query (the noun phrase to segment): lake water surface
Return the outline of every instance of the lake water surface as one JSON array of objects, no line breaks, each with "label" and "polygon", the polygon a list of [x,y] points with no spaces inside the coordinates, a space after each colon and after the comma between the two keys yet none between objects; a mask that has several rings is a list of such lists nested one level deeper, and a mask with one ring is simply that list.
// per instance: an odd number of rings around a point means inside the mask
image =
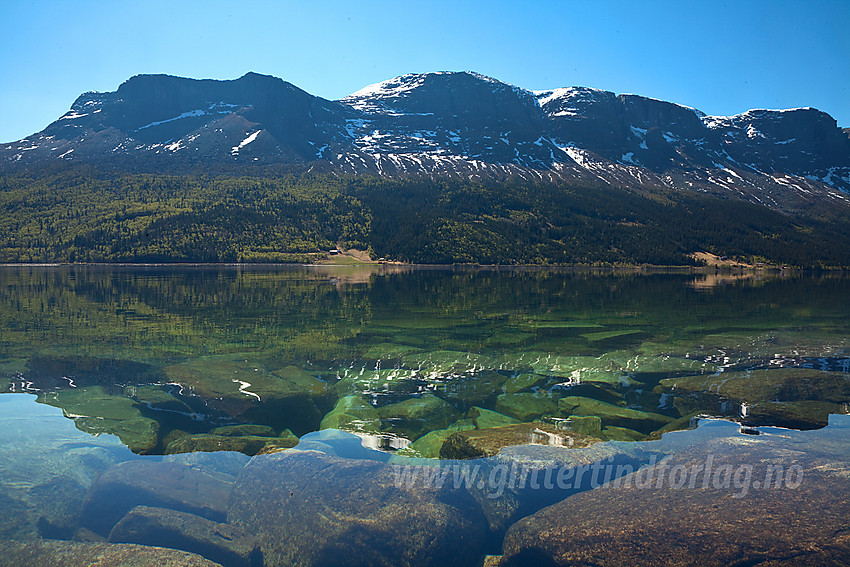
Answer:
[{"label": "lake water surface", "polygon": [[850,319],[850,279],[841,276],[597,273],[562,270],[437,269],[394,267],[91,267],[0,267],[0,550],[0,564],[85,564],[96,561],[143,565],[420,565],[541,564],[740,564],[850,561]]}]

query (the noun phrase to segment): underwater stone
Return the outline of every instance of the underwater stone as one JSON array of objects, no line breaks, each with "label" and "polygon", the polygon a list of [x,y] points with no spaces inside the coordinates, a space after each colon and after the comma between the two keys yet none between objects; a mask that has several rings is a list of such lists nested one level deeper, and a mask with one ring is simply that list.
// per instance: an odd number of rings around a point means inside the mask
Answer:
[{"label": "underwater stone", "polygon": [[159,422],[142,415],[136,403],[127,397],[110,395],[100,386],[90,386],[40,395],[39,402],[61,408],[66,415],[77,416],[74,420],[76,427],[82,431],[96,435],[104,433],[116,435],[133,452],[143,454],[151,452],[158,446]]},{"label": "underwater stone", "polygon": [[414,438],[420,437],[427,431],[444,428],[457,420],[460,415],[456,408],[444,400],[432,394],[426,394],[378,408],[378,415],[389,430]]},{"label": "underwater stone", "polygon": [[819,429],[827,426],[830,414],[840,414],[845,406],[841,404],[823,401],[813,401],[765,401],[754,403],[748,407],[748,416],[741,421],[746,425],[755,426],[775,426],[802,430]]},{"label": "underwater stone", "polygon": [[81,524],[106,537],[115,524],[133,507],[143,505],[165,508],[192,513],[216,521],[223,521],[232,484],[187,465],[173,462],[161,462],[138,460],[118,464],[104,472],[91,487],[84,503]]},{"label": "underwater stone", "polygon": [[[612,426],[608,426],[603,429],[600,435],[603,439],[613,441],[640,441],[645,440],[647,436],[631,429]],[[679,429],[683,429],[686,427],[682,427]]]},{"label": "underwater stone", "polygon": [[551,415],[557,413],[558,407],[557,399],[546,394],[538,393],[521,393],[507,394],[502,394],[497,397],[494,409],[498,412],[512,417],[523,422],[528,422],[546,415]]},{"label": "underwater stone", "polygon": [[351,395],[340,398],[331,412],[325,415],[320,424],[320,429],[337,429],[345,431],[356,431],[374,433],[379,432],[381,427],[380,418],[376,409],[359,395]]},{"label": "underwater stone", "polygon": [[[471,430],[477,428],[471,419],[461,419],[444,429],[432,431],[417,439],[407,447],[400,450],[393,456],[406,457],[417,457],[433,459],[439,459],[440,450],[446,438],[455,432]],[[404,463],[404,458],[400,460]]]},{"label": "underwater stone", "polygon": [[255,538],[240,528],[227,524],[217,523],[196,515],[156,507],[138,506],[129,511],[111,530],[108,541],[112,543],[129,543],[177,549],[197,554],[226,567],[259,567],[262,563],[261,554]]},{"label": "underwater stone", "polygon": [[276,436],[275,430],[269,426],[254,424],[240,424],[236,425],[217,427],[209,431],[210,434],[222,436],[249,436],[272,437]]},{"label": "underwater stone", "polygon": [[532,443],[576,448],[587,447],[601,440],[546,423],[520,423],[511,425],[457,432],[447,438],[440,450],[440,457],[444,459],[471,459],[494,456],[501,452],[503,448]]},{"label": "underwater stone", "polygon": [[693,392],[704,392],[717,394],[725,398],[752,403],[759,401],[828,401],[837,403],[846,402],[850,397],[850,380],[845,373],[820,371],[816,369],[797,368],[752,369],[745,372],[728,371],[710,376],[694,376],[664,379],[660,381],[659,391],[681,390]]},{"label": "underwater stone", "polygon": [[[576,494],[519,521],[506,532],[502,565],[632,565],[641,566],[810,565],[846,564],[850,557],[850,539],[847,534],[850,511],[850,468],[845,460],[814,453],[790,452],[782,439],[733,437],[700,443],[680,451],[660,463],[622,478],[615,486]],[[776,484],[776,474],[768,477],[767,466],[783,465],[783,480],[791,464],[799,465],[802,475],[792,474],[791,484]],[[695,488],[688,488],[688,477],[673,476],[673,471],[696,471]],[[739,466],[743,464],[752,466],[748,486]],[[705,467],[711,470],[708,486],[703,488]],[[656,486],[662,469],[666,472],[660,488]],[[765,490],[763,483],[771,477],[771,487]]]},{"label": "underwater stone", "polygon": [[[322,414],[318,406],[331,406],[331,393],[313,376],[309,385],[293,379],[292,373],[286,378],[267,372],[261,365],[248,360],[239,360],[231,357],[211,356],[195,358],[189,361],[164,368],[163,372],[169,382],[175,382],[190,388],[210,407],[240,421],[269,425],[277,431],[288,427],[298,435],[317,429]],[[316,387],[322,391],[317,394]]]},{"label": "underwater stone", "polygon": [[604,426],[611,426],[623,427],[646,433],[653,431],[669,423],[673,418],[654,413],[635,410],[607,403],[591,398],[576,396],[569,396],[558,400],[558,406],[563,416],[587,415],[600,417]]},{"label": "underwater stone", "polygon": [[189,453],[166,455],[163,459],[164,462],[174,462],[192,466],[213,476],[218,476],[223,480],[232,482],[242,469],[249,462],[250,457],[242,453],[236,452],[219,452],[209,453],[198,452],[194,453]]},{"label": "underwater stone", "polygon": [[503,385],[507,379],[506,375],[493,370],[485,370],[479,372],[456,375],[446,379],[437,387],[437,391],[448,398],[454,400],[458,400],[467,404],[477,404],[489,399],[497,392],[501,392]]},{"label": "underwater stone", "polygon": [[569,425],[571,430],[575,432],[599,438],[602,432],[602,420],[597,416],[569,416]]},{"label": "underwater stone", "polygon": [[547,378],[546,376],[530,373],[519,373],[507,379],[504,384],[504,388],[506,393],[510,394],[518,392],[532,387]]},{"label": "underwater stone", "polygon": [[31,487],[27,493],[28,504],[36,511],[38,516],[37,524],[40,536],[47,539],[71,539],[77,528],[87,490],[73,478],[64,475],[55,477],[44,483]]},{"label": "underwater stone", "polygon": [[468,417],[472,419],[477,429],[483,429],[518,423],[516,419],[494,411],[474,406],[468,413]]},{"label": "underwater stone", "polygon": [[6,565],[33,567],[89,567],[93,566],[102,567],[221,567],[220,565],[195,554],[177,550],[129,544],[117,544],[43,540],[30,542],[10,541],[0,541],[0,556]]},{"label": "underwater stone", "polygon": [[310,566],[327,565],[417,565],[430,566],[475,564],[481,560],[485,528],[480,509],[465,489],[455,489],[450,478],[440,489],[426,483],[414,486],[397,486],[398,476],[394,466],[370,460],[340,458],[315,451],[296,450],[255,457],[244,470],[234,487],[227,521],[255,535],[260,543],[266,565]]},{"label": "underwater stone", "polygon": [[226,436],[211,434],[198,434],[182,436],[169,443],[166,449],[166,454],[171,454],[195,452],[234,451],[250,456],[263,452],[290,448],[298,445],[298,437],[291,434],[287,438],[275,437],[264,437],[252,435]]}]

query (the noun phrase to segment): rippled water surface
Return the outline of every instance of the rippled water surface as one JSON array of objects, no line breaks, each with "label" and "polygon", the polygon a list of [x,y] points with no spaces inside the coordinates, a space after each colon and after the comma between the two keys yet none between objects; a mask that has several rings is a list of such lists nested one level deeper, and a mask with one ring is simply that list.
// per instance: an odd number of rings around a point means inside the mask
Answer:
[{"label": "rippled water surface", "polygon": [[[355,564],[480,564],[485,554],[503,555],[502,564],[545,561],[571,565],[583,540],[568,552],[545,540],[546,511],[594,497],[587,510],[616,510],[617,502],[599,505],[596,486],[639,470],[653,470],[664,457],[692,465],[720,451],[742,480],[747,462],[775,459],[813,471],[831,470],[840,496],[845,489],[844,415],[850,413],[850,279],[837,276],[597,273],[548,270],[409,269],[384,266],[373,268],[150,267],[0,268],[0,421],[0,504],[9,511],[0,528],[9,561],[56,563],[56,556],[150,558],[151,564],[203,564],[199,555],[223,565],[331,564],[341,553]],[[530,478],[510,484],[511,474],[566,470],[573,480],[534,490]],[[445,471],[445,486],[400,482],[399,466]],[[722,561],[752,561],[752,547],[744,541]],[[129,544],[174,548],[198,555],[166,557]],[[576,468],[603,460],[609,468],[581,481]],[[829,549],[842,549],[842,526],[831,526]],[[309,549],[285,542],[309,535],[316,541]],[[727,483],[730,498],[743,488]],[[595,525],[615,525],[600,515]],[[316,484],[332,472],[336,481]]]}]

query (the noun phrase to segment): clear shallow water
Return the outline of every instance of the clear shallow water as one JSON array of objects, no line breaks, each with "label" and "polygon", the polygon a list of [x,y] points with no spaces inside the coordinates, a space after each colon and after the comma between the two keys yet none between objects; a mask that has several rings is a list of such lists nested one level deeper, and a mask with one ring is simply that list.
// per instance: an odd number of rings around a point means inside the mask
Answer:
[{"label": "clear shallow water", "polygon": [[[519,462],[519,470],[565,470],[610,457],[609,464],[638,467],[702,442],[697,430],[682,433],[709,417],[726,419],[721,438],[757,440],[770,449],[810,432],[828,440],[847,434],[831,422],[848,413],[850,280],[838,277],[740,278],[698,275],[585,274],[566,271],[427,270],[342,268],[239,269],[235,268],[7,268],[0,270],[0,369],[6,393],[0,397],[4,421],[2,484],[4,507],[21,512],[1,528],[3,540],[106,539],[134,505],[175,511],[241,529],[260,540],[266,564],[321,564],[328,549],[369,541],[345,555],[418,565],[448,557],[460,563],[478,561],[484,552],[501,553],[504,535],[523,517],[592,487],[590,479],[546,491],[492,484]],[[393,466],[432,466],[440,456],[445,464],[483,462],[472,489],[444,493],[432,486],[399,491]],[[115,478],[161,475],[161,484],[178,486],[186,470],[203,473],[208,493],[190,506],[184,497],[154,495]],[[148,528],[120,531],[111,540],[163,545],[167,513],[141,510],[129,519]],[[328,534],[310,552],[268,543],[282,539],[263,526],[282,523]],[[311,491],[305,480],[334,469],[367,494],[382,494],[383,507],[365,499],[345,498],[334,484]],[[448,535],[408,557],[387,541],[420,539],[422,533],[467,534],[470,545],[460,545]],[[310,496],[280,517],[279,506],[260,507],[249,495],[268,492],[271,503],[300,492]],[[108,514],[98,507],[119,493],[138,495]],[[248,553],[224,556],[203,552],[225,564],[258,561]],[[387,532],[370,533],[360,519],[370,516],[370,525],[396,526]],[[821,449],[834,464],[844,461],[843,453]],[[396,527],[411,522],[431,527],[406,532]],[[205,498],[226,501],[217,508],[197,504]],[[183,542],[169,547],[198,551]],[[799,430],[790,437],[767,433]],[[530,448],[502,448],[532,441]],[[294,479],[282,489],[279,477]],[[149,462],[161,468],[141,471]]]}]

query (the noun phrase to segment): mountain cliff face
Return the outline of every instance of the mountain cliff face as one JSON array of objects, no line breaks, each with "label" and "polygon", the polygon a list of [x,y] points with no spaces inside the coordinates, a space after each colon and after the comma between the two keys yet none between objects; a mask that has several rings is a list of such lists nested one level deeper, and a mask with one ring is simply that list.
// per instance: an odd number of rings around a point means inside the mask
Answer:
[{"label": "mountain cliff face", "polygon": [[42,131],[17,142],[0,145],[0,163],[5,170],[32,169],[59,163],[83,163],[136,170],[175,171],[188,167],[239,168],[243,166],[283,166],[353,174],[370,173],[395,177],[409,175],[599,181],[618,187],[639,190],[687,190],[745,200],[787,212],[801,212],[814,205],[850,206],[850,136],[829,115],[814,109],[754,110],[730,117],[707,116],[697,110],[663,101],[581,87],[532,92],[469,71],[407,75],[369,86],[338,101],[323,100],[277,78],[250,73],[233,81],[197,80],[160,75],[136,75],[113,92],[81,94],[69,111]]}]

